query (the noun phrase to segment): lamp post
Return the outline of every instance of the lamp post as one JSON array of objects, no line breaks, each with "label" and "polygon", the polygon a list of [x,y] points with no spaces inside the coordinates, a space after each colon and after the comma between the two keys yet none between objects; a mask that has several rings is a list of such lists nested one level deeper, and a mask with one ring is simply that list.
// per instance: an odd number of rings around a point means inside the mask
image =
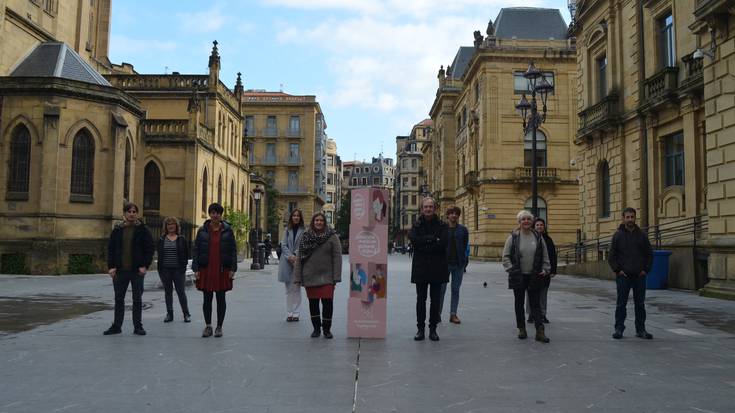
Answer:
[{"label": "lamp post", "polygon": [[251,265],[251,270],[258,270],[263,268],[263,263],[260,262],[260,254],[259,250],[260,238],[260,203],[262,192],[259,186],[256,185],[256,187],[253,191],[253,195],[255,202],[255,226],[251,233],[250,239],[251,241],[252,257],[253,261]]},{"label": "lamp post", "polygon": [[[515,107],[521,116],[523,121],[523,128],[524,136],[530,132],[532,133],[532,175],[531,179],[532,203],[532,209],[531,213],[538,218],[538,190],[537,186],[538,174],[537,147],[537,129],[546,119],[548,94],[555,89],[546,79],[542,71],[536,68],[533,62],[530,62],[528,69],[523,75],[527,80],[531,94],[531,100],[529,101],[524,93],[518,104]],[[538,114],[537,99],[537,95],[541,98],[542,104],[542,113]]]}]

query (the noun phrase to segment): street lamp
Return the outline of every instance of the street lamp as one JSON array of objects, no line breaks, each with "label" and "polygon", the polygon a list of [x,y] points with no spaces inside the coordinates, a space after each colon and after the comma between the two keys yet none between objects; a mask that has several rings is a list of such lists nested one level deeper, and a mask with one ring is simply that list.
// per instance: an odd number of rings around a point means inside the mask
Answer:
[{"label": "street lamp", "polygon": [[[528,69],[522,76],[528,81],[529,89],[531,93],[531,100],[529,101],[524,93],[519,102],[515,107],[519,113],[523,121],[523,127],[524,137],[528,132],[532,132],[532,175],[531,179],[532,193],[532,214],[538,218],[538,190],[537,186],[538,174],[537,149],[537,129],[546,119],[548,94],[555,89],[548,81],[542,71],[536,68],[533,62],[530,62]],[[537,101],[537,96],[541,97],[542,107],[542,113],[538,114]]]},{"label": "street lamp", "polygon": [[255,226],[253,230],[251,230],[250,239],[253,261],[251,265],[251,270],[258,270],[263,268],[263,264],[260,260],[259,246],[260,242],[260,203],[262,192],[259,185],[257,185],[253,191],[253,195],[255,202]]}]

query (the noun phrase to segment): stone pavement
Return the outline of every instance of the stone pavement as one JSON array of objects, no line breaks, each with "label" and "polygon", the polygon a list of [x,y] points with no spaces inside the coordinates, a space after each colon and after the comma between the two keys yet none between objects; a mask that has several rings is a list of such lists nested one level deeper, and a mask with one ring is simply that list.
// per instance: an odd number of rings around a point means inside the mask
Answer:
[{"label": "stone pavement", "polygon": [[[334,340],[311,339],[305,296],[300,323],[285,323],[283,286],[276,281],[274,265],[263,271],[240,271],[233,291],[228,294],[228,309],[223,338],[202,339],[201,293],[188,287],[194,322],[184,324],[177,309],[175,323],[162,324],[165,311],[161,290],[155,290],[155,274],[148,275],[143,317],[148,336],[133,336],[129,310],[121,336],[101,336],[112,320],[112,310],[80,310],[75,306],[112,304],[112,286],[107,276],[29,277],[0,277],[0,299],[21,318],[29,317],[36,326],[41,323],[24,309],[38,308],[33,299],[51,302],[71,297],[70,311],[58,315],[66,320],[0,336],[0,412],[534,412],[735,412],[735,303],[677,291],[648,291],[648,329],[656,338],[650,342],[635,338],[631,319],[624,340],[611,340],[615,290],[613,282],[564,276],[554,278],[549,296],[549,344],[515,338],[512,292],[506,289],[506,277],[497,263],[471,263],[462,287],[460,305],[461,325],[440,324],[440,342],[413,342],[415,292],[409,281],[409,258],[392,255],[389,259],[389,332],[386,340],[362,340],[345,338],[347,283],[338,284],[335,308]],[[0,319],[0,330],[9,330],[6,319]],[[448,319],[448,292],[444,318]]]}]

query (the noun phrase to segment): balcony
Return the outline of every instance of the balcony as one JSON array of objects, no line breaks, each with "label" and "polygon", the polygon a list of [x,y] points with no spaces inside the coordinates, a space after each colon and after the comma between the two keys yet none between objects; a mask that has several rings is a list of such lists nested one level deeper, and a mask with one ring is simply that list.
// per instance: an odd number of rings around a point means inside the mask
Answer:
[{"label": "balcony", "polygon": [[286,161],[286,164],[290,166],[298,166],[302,165],[302,158],[299,156],[289,156]]},{"label": "balcony", "polygon": [[272,166],[278,164],[278,158],[275,156],[266,156],[266,157],[262,159],[261,165],[268,165]]},{"label": "balcony", "polygon": [[682,57],[682,62],[684,63],[685,77],[680,86],[679,90],[685,94],[693,94],[702,92],[704,83],[703,80],[703,59],[694,59],[691,54]]},{"label": "balcony", "polygon": [[615,93],[611,93],[599,102],[587,108],[579,113],[579,129],[576,135],[578,139],[587,137],[593,133],[598,131],[602,131],[615,126],[620,122],[619,101],[619,96]]},{"label": "balcony", "polygon": [[257,133],[256,129],[254,127],[252,128],[245,128],[245,137],[256,137]]},{"label": "balcony", "polygon": [[267,137],[277,137],[278,135],[278,128],[276,127],[266,127],[261,130],[262,134],[262,136]]},{"label": "balcony", "polygon": [[286,131],[286,137],[291,138],[302,138],[302,133],[300,128],[287,128]]},{"label": "balcony", "polygon": [[466,173],[465,173],[463,177],[463,186],[468,189],[477,187],[479,184],[477,171],[470,171]]},{"label": "balcony", "polygon": [[149,119],[141,121],[141,125],[144,136],[147,138],[178,139],[186,138],[188,135],[188,120],[178,120],[172,119],[168,120],[164,119],[160,119],[152,120]]},{"label": "balcony", "polygon": [[285,186],[280,186],[276,188],[281,194],[296,195],[310,194],[311,193],[307,187],[298,185],[289,185]]},{"label": "balcony", "polygon": [[[557,168],[539,167],[537,169],[537,182],[542,183],[553,183],[559,180]],[[532,167],[515,167],[515,182],[520,183],[526,183],[531,182],[532,178]]]},{"label": "balcony", "polygon": [[642,106],[642,110],[652,110],[665,103],[676,99],[678,82],[678,67],[666,67],[644,81],[645,98],[645,102]]}]

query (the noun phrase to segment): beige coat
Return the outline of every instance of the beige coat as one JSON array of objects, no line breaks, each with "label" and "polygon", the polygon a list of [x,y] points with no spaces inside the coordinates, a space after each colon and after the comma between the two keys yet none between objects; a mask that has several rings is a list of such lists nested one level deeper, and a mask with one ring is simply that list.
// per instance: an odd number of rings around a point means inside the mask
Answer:
[{"label": "beige coat", "polygon": [[325,285],[333,284],[341,281],[342,261],[341,245],[338,237],[335,233],[324,243],[314,250],[310,257],[305,262],[301,262],[302,258],[299,252],[294,269],[293,276],[294,282],[300,283],[306,287],[315,287]]}]

